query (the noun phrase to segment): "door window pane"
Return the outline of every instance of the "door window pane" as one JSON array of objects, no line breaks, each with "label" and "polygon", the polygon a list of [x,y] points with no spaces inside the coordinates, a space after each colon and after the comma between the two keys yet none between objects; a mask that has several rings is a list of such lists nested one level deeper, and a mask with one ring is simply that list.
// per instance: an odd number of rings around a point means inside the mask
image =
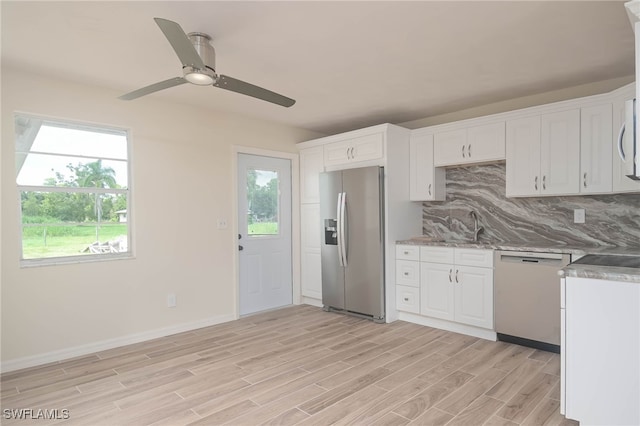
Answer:
[{"label": "door window pane", "polygon": [[277,235],[279,231],[279,184],[278,173],[274,171],[250,169],[247,172],[247,233],[249,236],[270,235]]}]

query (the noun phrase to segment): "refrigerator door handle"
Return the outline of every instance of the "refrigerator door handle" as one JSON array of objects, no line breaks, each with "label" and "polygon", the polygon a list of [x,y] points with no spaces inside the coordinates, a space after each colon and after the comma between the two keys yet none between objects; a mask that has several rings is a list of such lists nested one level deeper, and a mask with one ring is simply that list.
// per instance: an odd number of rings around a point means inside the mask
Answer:
[{"label": "refrigerator door handle", "polygon": [[348,266],[347,255],[347,242],[345,229],[346,227],[346,192],[343,192],[342,195],[340,209],[340,217],[339,222],[340,231],[339,238],[340,236],[340,241],[342,257],[341,262],[344,267]]},{"label": "refrigerator door handle", "polygon": [[340,266],[344,267],[342,250],[343,252],[342,241],[342,235],[341,216],[342,202],[343,192],[338,193],[337,204],[336,218],[337,218],[336,230],[337,234],[337,245],[338,255],[340,263]]}]

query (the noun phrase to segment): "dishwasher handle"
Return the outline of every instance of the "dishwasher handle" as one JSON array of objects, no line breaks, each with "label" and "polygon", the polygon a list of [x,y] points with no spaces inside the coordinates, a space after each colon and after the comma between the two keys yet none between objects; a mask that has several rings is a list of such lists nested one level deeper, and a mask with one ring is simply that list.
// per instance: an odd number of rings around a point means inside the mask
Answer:
[{"label": "dishwasher handle", "polygon": [[537,264],[562,264],[564,255],[560,253],[545,253],[525,252],[527,253],[519,252],[499,252],[499,261],[512,263]]}]

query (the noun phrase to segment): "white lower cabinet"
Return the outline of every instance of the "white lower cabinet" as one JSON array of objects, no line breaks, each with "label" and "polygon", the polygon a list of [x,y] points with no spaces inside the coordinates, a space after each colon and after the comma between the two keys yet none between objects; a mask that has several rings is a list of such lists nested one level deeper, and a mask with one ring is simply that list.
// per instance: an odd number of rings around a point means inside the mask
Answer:
[{"label": "white lower cabinet", "polygon": [[493,329],[493,269],[464,266],[456,266],[455,279],[454,316],[454,320],[458,322],[484,328]]},{"label": "white lower cabinet", "polygon": [[[492,250],[469,249],[434,246],[420,246],[420,262],[404,260],[400,254],[404,251],[403,246],[398,246],[396,263],[398,274],[396,282],[397,302],[397,309],[402,312],[417,313],[425,317],[492,330],[494,325],[493,318],[493,254]],[[414,272],[419,264],[418,277]],[[419,287],[413,286],[417,279]]]},{"label": "white lower cabinet", "polygon": [[561,288],[564,292],[561,302],[562,325],[561,390],[561,410],[567,418],[578,420],[581,424],[600,425],[640,425],[640,282],[611,281],[587,278],[567,277]]}]

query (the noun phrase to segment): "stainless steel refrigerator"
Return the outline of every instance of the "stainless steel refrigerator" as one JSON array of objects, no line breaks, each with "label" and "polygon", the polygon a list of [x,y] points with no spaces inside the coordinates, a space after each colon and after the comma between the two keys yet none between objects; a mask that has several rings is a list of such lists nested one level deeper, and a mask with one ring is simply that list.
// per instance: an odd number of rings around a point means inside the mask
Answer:
[{"label": "stainless steel refrigerator", "polygon": [[385,322],[384,273],[384,169],[380,167],[367,167],[322,173],[320,175],[320,212],[323,226],[321,252],[322,276],[322,299],[325,310],[334,310],[356,315],[366,316],[377,322]]}]

